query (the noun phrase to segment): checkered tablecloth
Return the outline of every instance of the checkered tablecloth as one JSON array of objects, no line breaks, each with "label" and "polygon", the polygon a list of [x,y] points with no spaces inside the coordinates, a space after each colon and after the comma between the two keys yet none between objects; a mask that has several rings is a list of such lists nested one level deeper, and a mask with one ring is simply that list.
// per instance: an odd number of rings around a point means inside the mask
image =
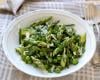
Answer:
[{"label": "checkered tablecloth", "polygon": [[[67,76],[65,76],[60,78],[54,78],[54,79],[50,79],[50,78],[47,79],[47,78],[46,79],[45,78],[37,78],[37,77],[34,77],[26,74],[22,72],[17,69],[8,60],[3,51],[3,52],[2,47],[0,48],[0,80],[100,80],[100,68],[97,68],[96,69],[91,65],[91,63],[89,63],[83,67],[82,69],[79,70],[80,70],[74,73]],[[40,1],[40,0],[38,0],[34,2],[34,1],[31,1],[31,0],[30,1],[26,1],[22,7],[20,11],[18,11],[18,13],[15,16],[10,14],[0,14],[0,38],[2,36],[2,32],[5,31],[6,28],[7,28],[7,26],[9,24],[9,22],[11,22],[11,20],[13,20],[16,17],[23,14],[24,13],[28,12],[29,11],[37,10],[37,9],[52,9],[53,8],[53,9],[63,9],[71,12],[82,17],[84,14],[83,15],[82,4],[76,3],[75,2],[61,2],[61,0],[58,0],[58,3],[57,0],[55,0],[53,1],[53,0],[51,0],[51,3],[50,0],[48,0],[48,2],[46,0],[44,0],[44,2],[42,0]],[[62,0],[62,1],[64,1],[64,0]]]}]

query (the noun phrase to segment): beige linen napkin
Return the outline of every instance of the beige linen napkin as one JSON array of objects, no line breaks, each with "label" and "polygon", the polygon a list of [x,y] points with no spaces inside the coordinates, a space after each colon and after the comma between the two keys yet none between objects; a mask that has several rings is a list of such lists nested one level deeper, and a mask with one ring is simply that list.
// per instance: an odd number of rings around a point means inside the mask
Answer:
[{"label": "beige linen napkin", "polygon": [[24,0],[0,0],[0,10],[5,10],[10,11],[14,14],[16,14],[17,11],[22,4],[23,4]]}]

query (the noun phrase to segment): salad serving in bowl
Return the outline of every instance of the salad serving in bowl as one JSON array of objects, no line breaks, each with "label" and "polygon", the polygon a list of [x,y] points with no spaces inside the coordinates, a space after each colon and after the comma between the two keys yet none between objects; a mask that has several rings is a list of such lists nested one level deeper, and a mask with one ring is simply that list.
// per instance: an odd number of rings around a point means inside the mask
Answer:
[{"label": "salad serving in bowl", "polygon": [[96,43],[95,38],[93,31],[89,25],[87,23],[77,16],[71,13],[66,11],[60,10],[48,9],[50,10],[38,10],[31,12],[29,12],[15,19],[9,24],[7,29],[4,34],[3,39],[3,48],[5,53],[8,58],[12,63],[16,67],[20,70],[28,74],[39,77],[58,77],[62,76],[67,75],[76,71],[83,67],[92,57],[94,53],[96,47]]}]

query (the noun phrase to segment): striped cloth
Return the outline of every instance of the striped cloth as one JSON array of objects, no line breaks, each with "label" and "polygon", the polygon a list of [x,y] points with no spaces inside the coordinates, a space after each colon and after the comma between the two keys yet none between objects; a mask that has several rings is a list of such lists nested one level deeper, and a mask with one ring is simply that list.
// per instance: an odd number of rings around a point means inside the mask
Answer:
[{"label": "striped cloth", "polygon": [[[100,80],[100,68],[96,68],[96,69],[90,64],[92,63],[89,63],[83,67],[83,68],[76,72],[67,76],[66,76],[59,78],[52,78],[54,79],[46,78],[41,78],[33,77],[22,72],[17,69],[9,62],[2,49],[2,46],[0,49],[0,80]],[[42,3],[42,0],[37,2],[36,1],[34,2],[30,0],[31,1],[26,1],[19,12],[15,15],[17,16],[15,16],[8,14],[0,14],[0,37],[2,36],[2,32],[6,29],[4,28],[7,28],[8,23],[16,17],[23,14],[24,13],[28,12],[26,11],[31,11],[39,9],[51,9],[49,8],[58,9],[63,9],[71,12],[82,17],[84,15],[83,12],[82,8],[82,4],[78,4],[73,2],[69,3],[71,2],[60,2],[62,0],[58,0],[59,2],[46,2],[46,0],[44,0]],[[52,1],[54,0],[50,0]]]}]

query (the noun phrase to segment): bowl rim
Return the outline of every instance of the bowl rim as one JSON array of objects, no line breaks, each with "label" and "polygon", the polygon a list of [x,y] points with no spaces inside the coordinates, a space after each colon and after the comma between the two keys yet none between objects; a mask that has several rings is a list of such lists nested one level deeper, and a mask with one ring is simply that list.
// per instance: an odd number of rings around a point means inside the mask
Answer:
[{"label": "bowl rim", "polygon": [[[90,28],[87,22],[83,20],[78,16],[68,11],[63,10],[51,9],[38,9],[40,10],[31,11],[24,14],[16,18],[9,23],[7,28],[4,33],[2,42],[2,46],[5,54],[10,62],[19,70],[32,76],[41,77],[46,78],[50,78],[61,77],[67,75],[68,75],[79,70],[80,69],[86,64],[90,61],[93,56],[96,49],[96,41],[94,33],[92,29],[93,28]],[[47,12],[51,11],[55,13],[55,12],[59,12],[59,14],[63,15],[61,14],[65,15],[69,14],[74,17],[74,19],[78,20],[79,22],[79,20],[87,26],[88,30],[91,34],[92,36],[91,35],[92,39],[92,42],[94,42],[93,45],[94,46],[92,50],[91,51],[91,56],[89,56],[89,58],[83,63],[85,64],[83,64],[72,71],[71,71],[68,73],[64,73],[54,76],[50,76],[42,75],[44,76],[35,74],[28,73],[28,72],[21,69],[18,65],[14,63],[13,59],[12,59],[8,56],[11,56],[6,53],[8,53],[7,50],[5,40],[6,42],[6,37],[7,29],[8,31],[10,26],[11,28],[11,24],[12,24],[21,18],[23,18],[23,17],[28,15],[29,14],[35,14],[35,12],[42,12],[40,11],[45,12],[49,11]],[[92,30],[89,30],[90,29]]]}]

